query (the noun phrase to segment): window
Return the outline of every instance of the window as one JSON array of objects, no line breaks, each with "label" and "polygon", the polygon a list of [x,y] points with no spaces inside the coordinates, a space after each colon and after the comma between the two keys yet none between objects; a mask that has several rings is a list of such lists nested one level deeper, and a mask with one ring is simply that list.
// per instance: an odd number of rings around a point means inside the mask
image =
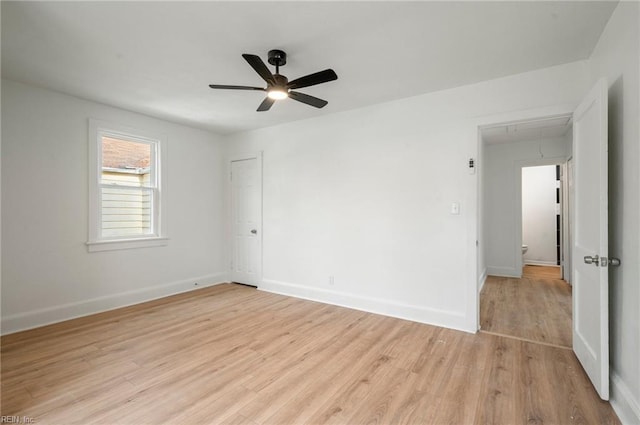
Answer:
[{"label": "window", "polygon": [[165,218],[162,188],[164,182],[161,163],[166,144],[162,137],[155,136],[142,132],[95,120],[90,120],[90,140],[89,151],[90,171],[89,240],[87,244],[90,251],[97,251],[165,245],[167,241],[165,227],[162,222]]}]

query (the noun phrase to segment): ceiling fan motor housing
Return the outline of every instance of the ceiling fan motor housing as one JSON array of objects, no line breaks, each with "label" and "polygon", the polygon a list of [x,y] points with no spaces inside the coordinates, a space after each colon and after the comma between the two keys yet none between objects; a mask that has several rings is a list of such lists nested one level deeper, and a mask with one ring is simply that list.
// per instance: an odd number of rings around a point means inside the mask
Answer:
[{"label": "ceiling fan motor housing", "polygon": [[288,81],[287,77],[284,76],[279,74],[275,74],[273,75],[275,82],[276,83],[272,86],[279,87],[281,87],[284,91],[286,84],[287,86]]}]

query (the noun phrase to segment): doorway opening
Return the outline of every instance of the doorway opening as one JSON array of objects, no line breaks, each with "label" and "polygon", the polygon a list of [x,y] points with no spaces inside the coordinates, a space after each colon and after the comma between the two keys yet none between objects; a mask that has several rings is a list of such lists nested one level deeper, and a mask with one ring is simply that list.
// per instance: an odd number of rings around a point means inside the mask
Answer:
[{"label": "doorway opening", "polygon": [[547,165],[522,167],[521,174],[522,187],[521,191],[522,235],[522,258],[523,266],[522,273],[523,277],[546,277],[558,279],[563,279],[563,242],[564,238],[563,225],[564,221],[563,212],[563,175],[562,171],[563,163],[554,165]]},{"label": "doorway opening", "polygon": [[567,161],[571,158],[572,142],[572,129],[571,114],[544,118],[486,126],[480,129],[482,168],[480,182],[480,234],[484,236],[480,267],[484,267],[487,275],[480,292],[480,327],[483,331],[556,346],[570,348],[572,335],[572,310],[571,287],[567,281],[571,278],[565,272],[570,253],[570,199],[567,172]]}]

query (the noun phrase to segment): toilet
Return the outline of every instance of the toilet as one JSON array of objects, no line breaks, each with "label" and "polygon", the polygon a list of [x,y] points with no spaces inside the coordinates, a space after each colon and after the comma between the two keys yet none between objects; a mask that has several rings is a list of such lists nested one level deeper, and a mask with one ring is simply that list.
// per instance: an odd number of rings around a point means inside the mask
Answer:
[{"label": "toilet", "polygon": [[528,245],[524,244],[523,244],[521,248],[522,250],[522,261],[523,265],[525,263],[524,256],[525,254],[528,250]]}]

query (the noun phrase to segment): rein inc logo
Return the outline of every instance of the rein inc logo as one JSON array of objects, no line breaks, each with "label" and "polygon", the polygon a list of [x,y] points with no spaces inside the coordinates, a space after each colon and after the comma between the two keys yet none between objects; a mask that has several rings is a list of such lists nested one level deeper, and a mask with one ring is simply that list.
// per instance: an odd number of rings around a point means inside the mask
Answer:
[{"label": "rein inc logo", "polygon": [[34,418],[27,416],[15,416],[4,415],[0,416],[0,424],[33,424],[36,422]]}]

